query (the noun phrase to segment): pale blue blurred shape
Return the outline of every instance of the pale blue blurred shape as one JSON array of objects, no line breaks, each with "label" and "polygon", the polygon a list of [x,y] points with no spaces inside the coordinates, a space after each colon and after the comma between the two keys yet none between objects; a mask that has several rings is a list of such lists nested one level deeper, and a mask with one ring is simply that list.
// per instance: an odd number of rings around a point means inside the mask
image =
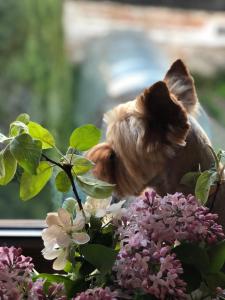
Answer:
[{"label": "pale blue blurred shape", "polygon": [[165,56],[160,51],[142,32],[130,31],[115,31],[101,38],[90,41],[86,48],[84,55],[84,61],[81,67],[80,82],[76,110],[76,121],[78,125],[89,122],[101,125],[102,117],[104,112],[118,104],[135,98],[143,89],[151,85],[158,80],[162,79],[165,73],[165,69],[168,65],[168,61]]},{"label": "pale blue blurred shape", "polygon": [[[102,119],[104,112],[119,104],[133,99],[147,87],[151,86],[155,82],[164,78],[166,71],[171,63],[165,54],[142,32],[130,30],[131,31],[114,31],[103,37],[89,41],[84,52],[84,58],[81,66],[78,93],[78,99],[76,99],[75,116],[76,125],[80,125],[86,123],[93,123],[100,127],[102,126]],[[210,122],[207,115],[201,107],[197,118],[201,125],[211,138]]]}]

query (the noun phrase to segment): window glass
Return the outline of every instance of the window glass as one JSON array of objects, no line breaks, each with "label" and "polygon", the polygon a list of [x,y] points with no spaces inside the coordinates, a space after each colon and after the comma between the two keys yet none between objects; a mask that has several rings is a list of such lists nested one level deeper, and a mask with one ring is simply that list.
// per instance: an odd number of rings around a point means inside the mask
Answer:
[{"label": "window glass", "polygon": [[[1,1],[0,6],[0,131],[7,135],[9,125],[21,113],[26,112],[31,115],[32,120],[36,121],[48,128],[53,132],[58,142],[58,147],[65,148],[65,142],[72,127],[72,117],[69,106],[72,105],[72,73],[71,66],[66,56],[62,23],[63,4],[61,0],[31,1],[24,0],[18,1],[11,0],[7,1]],[[52,210],[55,205],[59,205],[51,193],[51,184],[49,184],[39,196],[29,201],[21,203],[19,199],[19,186],[18,181],[21,174],[17,174],[11,184],[5,187],[0,187],[0,218],[44,218],[47,212]]]},{"label": "window glass", "polygon": [[[190,69],[194,77],[199,98],[202,105],[198,118],[217,148],[225,146],[224,134],[225,116],[225,17],[223,1],[213,5],[213,1],[180,1],[179,8],[176,1],[98,1],[74,1],[48,0],[42,1],[9,0],[0,2],[0,132],[7,134],[9,124],[22,112],[30,113],[32,119],[50,129],[58,142],[57,146],[63,151],[67,148],[67,142],[71,132],[75,127],[85,123],[93,123],[104,129],[101,117],[105,111],[122,102],[134,99],[142,90],[158,80],[162,80],[166,71],[174,60],[181,57]],[[0,219],[44,219],[47,212],[54,210],[62,203],[62,196],[53,190],[54,178],[37,197],[25,202],[19,200],[19,172],[8,186],[0,188]]]}]

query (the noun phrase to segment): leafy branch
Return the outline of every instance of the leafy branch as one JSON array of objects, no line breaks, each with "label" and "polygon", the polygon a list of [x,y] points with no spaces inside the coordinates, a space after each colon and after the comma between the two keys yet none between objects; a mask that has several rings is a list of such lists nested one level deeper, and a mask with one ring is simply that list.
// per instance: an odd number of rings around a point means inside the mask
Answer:
[{"label": "leafy branch", "polygon": [[[86,194],[96,198],[103,198],[110,195],[114,186],[110,184],[100,181],[93,177],[91,170],[94,165],[91,161],[87,159],[82,155],[75,153],[81,153],[88,150],[99,142],[101,135],[100,130],[93,125],[88,124],[75,129],[70,136],[68,149],[65,155],[57,148],[55,140],[53,136],[48,130],[37,123],[33,122],[27,114],[20,114],[15,121],[10,124],[9,132],[9,136],[0,133],[0,142],[2,145],[2,149],[0,153],[0,185],[5,185],[9,183],[15,175],[18,166],[22,167],[23,171],[20,180],[20,198],[25,201],[30,199],[38,194],[52,177],[54,166],[60,169],[57,174],[55,180],[56,188],[61,192],[67,192],[71,187],[80,210],[83,210],[82,203],[75,183],[75,180],[79,186]],[[52,148],[60,156],[58,161],[48,156],[45,151]]]},{"label": "leafy branch", "polygon": [[52,163],[52,164],[57,166],[63,170],[67,175],[70,181],[75,197],[75,200],[76,198],[78,203],[79,209],[83,211],[82,201],[81,200],[77,191],[74,181],[73,176],[71,171],[73,167],[71,164],[62,164],[58,163],[55,161],[49,158],[44,154],[42,152],[42,157],[46,159],[45,160]]}]

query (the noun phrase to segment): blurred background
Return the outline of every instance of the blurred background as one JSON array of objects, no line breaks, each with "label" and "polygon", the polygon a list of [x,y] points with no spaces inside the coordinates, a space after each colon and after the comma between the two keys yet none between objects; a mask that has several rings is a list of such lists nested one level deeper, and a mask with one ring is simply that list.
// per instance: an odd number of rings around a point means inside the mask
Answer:
[{"label": "blurred background", "polygon": [[[58,148],[65,150],[69,136],[76,126],[86,123],[94,123],[98,126],[102,126],[102,113],[118,103],[132,99],[147,86],[162,78],[172,62],[178,58],[182,58],[190,69],[194,77],[199,98],[204,110],[199,117],[201,123],[211,138],[216,148],[225,147],[224,131],[225,123],[225,2],[221,0],[176,1],[172,0],[89,1],[57,0],[0,0],[0,132],[7,134],[8,126],[21,112],[28,112],[34,121],[39,122],[52,131],[58,141]],[[25,203],[18,199],[18,180],[16,177],[9,186],[0,188],[0,219],[45,219],[46,213],[60,205],[61,197],[53,192],[50,184],[35,198]]]}]

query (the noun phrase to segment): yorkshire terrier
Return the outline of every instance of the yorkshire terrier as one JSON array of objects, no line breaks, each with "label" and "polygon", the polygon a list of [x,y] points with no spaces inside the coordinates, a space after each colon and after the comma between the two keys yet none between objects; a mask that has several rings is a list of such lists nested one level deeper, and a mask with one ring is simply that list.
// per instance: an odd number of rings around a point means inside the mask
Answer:
[{"label": "yorkshire terrier", "polygon": [[182,60],[177,60],[172,65],[166,74],[164,79],[155,83],[135,99],[126,103],[119,105],[105,114],[104,119],[107,125],[106,138],[106,142],[96,145],[88,154],[88,158],[92,160],[95,164],[93,172],[96,177],[105,181],[116,184],[115,191],[116,195],[120,197],[131,195],[138,195],[147,187],[151,187],[155,189],[157,193],[163,196],[168,193],[183,192],[184,194],[195,193],[191,188],[181,184],[181,179],[185,173],[192,171],[205,170],[210,168],[214,162],[213,156],[209,148],[210,142],[206,134],[197,121],[195,117],[197,113],[199,105],[193,79]]}]

